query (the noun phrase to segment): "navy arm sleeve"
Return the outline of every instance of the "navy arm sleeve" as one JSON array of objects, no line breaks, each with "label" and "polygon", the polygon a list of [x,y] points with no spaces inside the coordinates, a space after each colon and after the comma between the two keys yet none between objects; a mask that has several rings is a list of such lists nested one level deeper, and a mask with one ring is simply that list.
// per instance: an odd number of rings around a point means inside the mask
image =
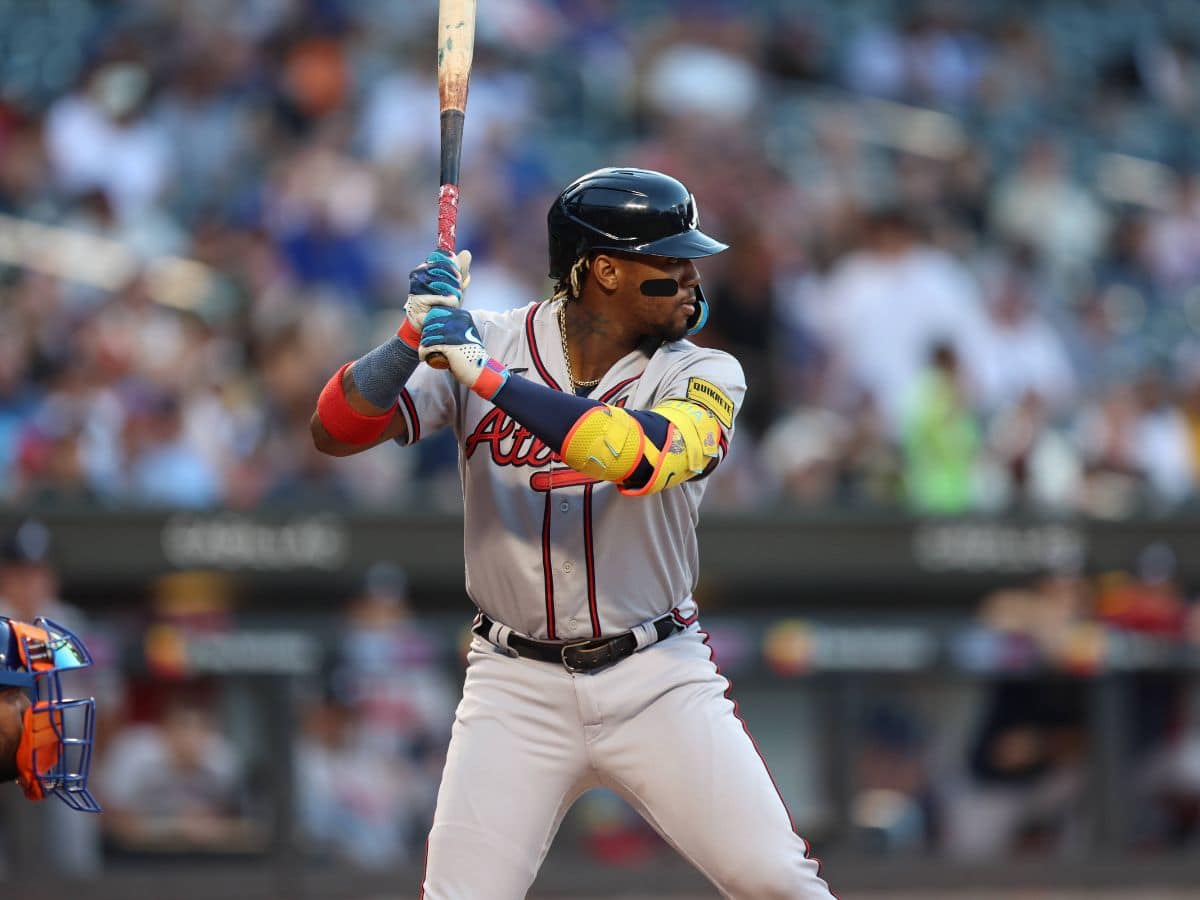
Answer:
[{"label": "navy arm sleeve", "polygon": [[[591,409],[603,405],[598,401],[555,390],[535,383],[518,375],[511,375],[493,399],[493,403],[560,455],[565,438],[578,419]],[[646,410],[627,410],[639,423],[647,437],[658,447],[663,447],[670,423],[665,417]],[[643,458],[626,483],[632,487],[642,486],[652,475],[653,470],[649,462]]]},{"label": "navy arm sleeve", "polygon": [[[557,453],[561,454],[563,441],[578,419],[591,409],[604,405],[598,401],[555,390],[535,383],[518,375],[510,375],[508,381],[494,397],[493,402]],[[665,439],[669,423],[664,417],[650,411],[630,410],[630,414],[638,420],[649,439],[660,447]]]}]

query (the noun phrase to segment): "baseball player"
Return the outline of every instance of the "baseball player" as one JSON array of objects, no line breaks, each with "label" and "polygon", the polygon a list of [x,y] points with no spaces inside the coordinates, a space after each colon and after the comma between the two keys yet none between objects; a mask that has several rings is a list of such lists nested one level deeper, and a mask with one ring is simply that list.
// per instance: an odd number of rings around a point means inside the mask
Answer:
[{"label": "baseball player", "polygon": [[89,812],[101,812],[88,787],[95,716],[93,699],[64,699],[59,673],[92,665],[92,658],[80,639],[64,627],[44,617],[36,617],[32,624],[0,615],[0,782],[17,781],[29,800],[40,800],[52,794],[74,809]]},{"label": "baseball player", "polygon": [[[695,526],[707,476],[725,455],[745,388],[741,366],[727,354],[698,347],[684,338],[704,325],[708,311],[695,261],[727,248],[699,230],[695,199],[679,181],[655,171],[601,169],[575,181],[556,199],[549,213],[550,275],[557,285],[553,297],[507,313],[470,313],[458,308],[468,280],[469,254],[433,253],[412,273],[406,319],[395,338],[338,371],[320,395],[311,428],[319,450],[341,456],[391,439],[407,445],[448,424],[459,438],[464,507],[467,592],[479,610],[429,841],[422,896],[431,900],[514,900],[525,896],[568,808],[587,789],[604,786],[622,796],[728,897],[750,900],[832,897],[800,838],[712,659],[692,594],[699,570]],[[448,372],[417,364],[436,352],[449,364]]]}]

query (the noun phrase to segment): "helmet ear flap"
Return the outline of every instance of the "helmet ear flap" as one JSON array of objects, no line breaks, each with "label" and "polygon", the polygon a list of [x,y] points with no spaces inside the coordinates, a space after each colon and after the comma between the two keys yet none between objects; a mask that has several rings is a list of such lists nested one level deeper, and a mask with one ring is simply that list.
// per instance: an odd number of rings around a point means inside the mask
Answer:
[{"label": "helmet ear flap", "polygon": [[687,335],[693,335],[702,329],[707,322],[709,317],[709,305],[701,287],[698,285],[694,288],[696,300],[696,310],[689,318]]}]

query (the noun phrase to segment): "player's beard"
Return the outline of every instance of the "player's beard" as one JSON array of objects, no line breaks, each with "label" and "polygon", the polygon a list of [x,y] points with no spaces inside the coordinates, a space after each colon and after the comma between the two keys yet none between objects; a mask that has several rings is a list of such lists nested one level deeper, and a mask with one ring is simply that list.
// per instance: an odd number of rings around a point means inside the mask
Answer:
[{"label": "player's beard", "polygon": [[687,335],[689,327],[687,316],[683,319],[682,324],[677,324],[678,317],[681,313],[681,307],[677,305],[672,307],[671,318],[656,325],[652,331],[650,336],[658,342],[674,342],[684,339]]},{"label": "player's beard", "polygon": [[677,326],[671,325],[663,328],[661,339],[665,342],[673,342],[681,340],[687,336],[688,330],[686,322],[683,326]]}]

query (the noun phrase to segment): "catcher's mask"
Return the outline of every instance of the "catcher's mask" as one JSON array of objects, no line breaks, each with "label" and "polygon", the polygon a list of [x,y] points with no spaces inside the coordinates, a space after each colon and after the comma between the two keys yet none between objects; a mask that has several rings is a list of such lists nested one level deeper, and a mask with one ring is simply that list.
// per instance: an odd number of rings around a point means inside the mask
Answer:
[{"label": "catcher's mask", "polygon": [[[623,167],[600,169],[582,176],[566,188],[554,202],[548,214],[550,277],[558,283],[567,278],[576,261],[594,251],[610,250],[635,255],[694,259],[714,255],[727,249],[727,245],[700,231],[698,209],[693,195],[681,182],[665,174],[651,170]],[[696,311],[689,322],[689,335],[703,327],[708,315],[708,302],[698,284],[696,290]]]},{"label": "catcher's mask", "polygon": [[37,617],[32,624],[0,616],[0,684],[25,688],[32,702],[24,712],[23,729],[17,753],[18,782],[30,800],[41,800],[48,794],[55,795],[73,809],[99,813],[100,807],[87,788],[94,734],[95,716],[94,699],[64,699],[60,679],[60,672],[92,666],[92,658],[82,641],[68,629],[44,617]]}]

